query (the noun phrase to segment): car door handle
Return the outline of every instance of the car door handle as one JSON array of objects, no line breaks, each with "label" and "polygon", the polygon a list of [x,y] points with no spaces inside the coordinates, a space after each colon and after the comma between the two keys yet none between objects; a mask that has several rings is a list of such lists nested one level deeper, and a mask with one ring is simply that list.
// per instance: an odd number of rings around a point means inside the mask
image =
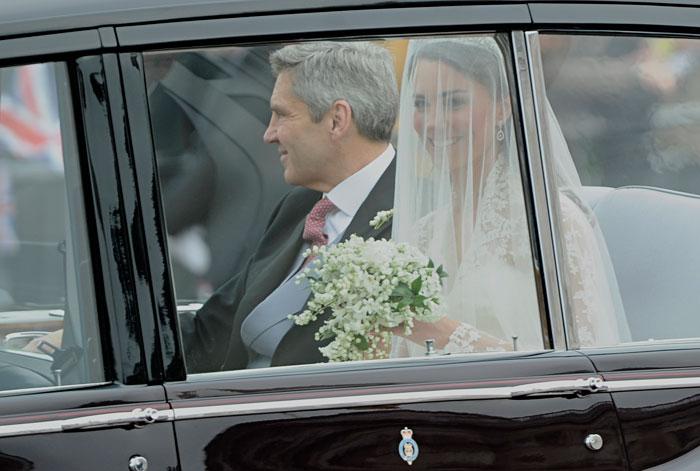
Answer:
[{"label": "car door handle", "polygon": [[122,412],[102,414],[75,418],[62,421],[61,428],[64,431],[77,430],[81,429],[111,426],[128,425],[142,426],[153,423],[161,419],[167,419],[166,414],[153,408],[137,408],[129,412]]},{"label": "car door handle", "polygon": [[603,379],[599,377],[591,377],[584,379],[547,381],[527,384],[512,388],[511,393],[511,397],[523,397],[537,395],[566,395],[586,393],[590,393],[600,391],[606,391],[608,387]]}]

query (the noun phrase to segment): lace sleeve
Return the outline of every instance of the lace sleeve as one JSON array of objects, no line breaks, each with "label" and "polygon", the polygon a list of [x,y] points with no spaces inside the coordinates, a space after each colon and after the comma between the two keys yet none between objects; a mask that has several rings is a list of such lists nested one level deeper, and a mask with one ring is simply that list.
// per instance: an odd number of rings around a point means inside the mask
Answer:
[{"label": "lace sleeve", "polygon": [[608,255],[601,235],[600,243],[594,231],[596,221],[588,218],[584,212],[568,195],[562,194],[560,198],[566,269],[565,277],[570,303],[573,309],[573,319],[580,345],[583,347],[618,343],[620,339],[615,319],[615,302],[612,289],[617,289],[616,280],[609,280],[603,265],[603,257]]},{"label": "lace sleeve", "polygon": [[449,337],[449,341],[444,348],[444,353],[467,353],[479,351],[503,351],[512,350],[508,344],[502,340],[480,331],[469,324],[463,322],[455,329]]}]

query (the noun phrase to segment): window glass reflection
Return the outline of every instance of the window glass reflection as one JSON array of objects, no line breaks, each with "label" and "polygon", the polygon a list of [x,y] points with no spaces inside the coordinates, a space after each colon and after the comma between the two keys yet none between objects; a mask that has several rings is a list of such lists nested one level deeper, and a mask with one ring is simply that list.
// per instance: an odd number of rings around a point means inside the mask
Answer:
[{"label": "window glass reflection", "polygon": [[[587,216],[604,239],[605,248],[599,251],[600,257],[609,261],[610,268],[588,278],[588,283],[607,284],[611,292],[618,294],[630,335],[620,340],[643,341],[700,337],[700,331],[695,319],[700,300],[694,281],[700,255],[696,248],[700,227],[695,222],[700,214],[700,163],[697,150],[698,107],[700,92],[695,85],[700,71],[700,43],[694,39],[609,36],[540,35],[540,41],[547,96],[559,122],[582,184],[578,200],[589,209]],[[569,278],[566,283],[570,307],[585,302],[576,294],[580,285]],[[564,237],[565,274],[572,273],[570,260],[577,247]],[[620,310],[611,308],[601,310],[607,318]],[[566,184],[558,177],[557,184],[565,191]],[[556,159],[556,151],[551,148],[549,158]],[[557,169],[559,177],[567,172]]]},{"label": "window glass reflection", "polygon": [[0,389],[23,389],[33,387],[95,382],[103,379],[101,355],[95,315],[93,287],[74,128],[66,68],[64,64],[33,64],[0,69],[0,338]]},{"label": "window glass reflection", "polygon": [[[485,36],[296,45],[161,52],[145,55],[152,122],[168,230],[168,239],[189,372],[197,372],[380,358],[424,357],[429,347],[432,354],[543,349],[542,320],[535,279],[513,116],[507,39]],[[322,253],[305,253],[311,247],[324,247]],[[397,244],[409,244],[402,253]]]}]

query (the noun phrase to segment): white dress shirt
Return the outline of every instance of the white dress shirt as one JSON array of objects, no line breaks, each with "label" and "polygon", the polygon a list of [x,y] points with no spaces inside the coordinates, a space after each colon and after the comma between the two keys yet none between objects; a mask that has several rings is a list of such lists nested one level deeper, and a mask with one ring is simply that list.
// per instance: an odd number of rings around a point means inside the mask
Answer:
[{"label": "white dress shirt", "polygon": [[[323,194],[337,207],[327,215],[323,231],[328,237],[329,245],[340,241],[355,215],[387,168],[391,163],[395,154],[394,147],[390,143],[385,150],[376,158],[364,167],[338,184],[329,192]],[[309,242],[304,242],[300,251],[285,280],[297,272],[304,259],[303,253],[310,248]]]}]

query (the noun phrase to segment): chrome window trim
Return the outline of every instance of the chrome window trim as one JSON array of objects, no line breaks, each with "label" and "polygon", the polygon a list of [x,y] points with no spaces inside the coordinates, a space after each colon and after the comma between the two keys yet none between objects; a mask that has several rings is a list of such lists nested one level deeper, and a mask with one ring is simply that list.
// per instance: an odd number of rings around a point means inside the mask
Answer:
[{"label": "chrome window trim", "polygon": [[612,393],[647,390],[668,389],[691,388],[696,388],[700,387],[700,377],[691,377],[687,378],[671,378],[641,379],[637,380],[633,379],[619,380],[603,381],[607,391]]},{"label": "chrome window trim", "polygon": [[[535,38],[535,46],[538,46],[536,33],[526,33],[520,30],[511,33],[514,52],[520,107],[524,129],[524,136],[528,157],[528,166],[534,203],[542,265],[540,269],[543,274],[553,341],[552,347],[556,350],[564,350],[568,348],[566,326],[563,319],[562,300],[560,293],[560,283],[556,262],[556,252],[552,232],[552,226],[555,220],[551,216],[547,196],[553,189],[547,183],[552,171],[542,158],[542,142],[540,138],[537,105],[541,92],[537,93],[537,83],[534,79],[530,64],[537,68],[538,63],[533,64],[532,34]],[[539,49],[536,49],[536,58],[539,59]]]},{"label": "chrome window trim", "polygon": [[694,388],[700,387],[700,375],[683,378],[633,379],[605,381],[599,377],[534,382],[515,386],[497,387],[480,387],[397,393],[357,394],[301,399],[288,399],[255,401],[251,399],[228,404],[186,406],[174,406],[173,410],[155,409],[155,416],[145,419],[149,409],[135,409],[131,411],[97,414],[58,420],[19,423],[8,425],[0,425],[0,437],[52,433],[88,428],[118,426],[193,419],[251,415],[267,413],[303,411],[402,404],[467,400],[509,399],[517,397],[542,395],[545,399],[553,394],[570,395],[602,392],[607,393],[667,389]]},{"label": "chrome window trim", "polygon": [[[90,428],[132,425],[144,425],[148,423],[167,421],[172,421],[174,416],[173,411],[165,409],[160,410],[156,409],[140,409],[138,408],[131,411],[97,414],[74,418],[45,421],[22,423],[0,426],[0,437],[28,435],[60,432]],[[157,418],[150,419],[146,419],[145,415],[145,411],[156,411]]]},{"label": "chrome window trim", "polygon": [[[21,395],[56,392],[71,390],[77,390],[93,388],[107,386],[113,383],[106,381],[105,382],[87,383],[75,384],[56,386],[39,387],[35,388],[17,389],[8,390],[4,391],[0,391],[0,398],[8,396]],[[23,352],[24,354],[37,355],[42,355],[40,354],[32,354],[29,352]],[[43,354],[41,359],[45,359]],[[14,355],[17,352],[13,351]]]},{"label": "chrome window trim", "polygon": [[[664,389],[694,388],[700,386],[700,376],[684,378],[671,378],[605,381],[598,377],[571,380],[534,382],[515,386],[449,389],[415,392],[336,396],[320,398],[242,402],[227,404],[192,406],[173,406],[174,420],[179,420],[259,414],[265,413],[342,408],[463,400],[509,399],[516,397],[531,396],[541,394],[545,397],[551,397],[552,393],[567,394],[605,392],[617,392]],[[591,380],[595,380],[595,385],[591,385]]]},{"label": "chrome window trim", "polygon": [[552,238],[553,254],[553,268],[556,273],[557,292],[559,297],[558,305],[561,310],[557,315],[557,322],[562,322],[567,349],[576,349],[580,348],[576,330],[568,327],[574,325],[573,314],[574,310],[569,301],[571,298],[568,294],[568,285],[562,281],[564,267],[564,252],[562,233],[560,225],[561,213],[559,206],[559,199],[553,196],[557,194],[555,169],[550,158],[551,153],[547,147],[550,141],[544,115],[546,107],[546,92],[539,43],[539,33],[535,31],[525,32],[530,70],[530,77],[534,102],[534,119],[537,130],[537,139],[539,146],[539,157],[543,171],[544,186],[549,217],[550,233]]}]

